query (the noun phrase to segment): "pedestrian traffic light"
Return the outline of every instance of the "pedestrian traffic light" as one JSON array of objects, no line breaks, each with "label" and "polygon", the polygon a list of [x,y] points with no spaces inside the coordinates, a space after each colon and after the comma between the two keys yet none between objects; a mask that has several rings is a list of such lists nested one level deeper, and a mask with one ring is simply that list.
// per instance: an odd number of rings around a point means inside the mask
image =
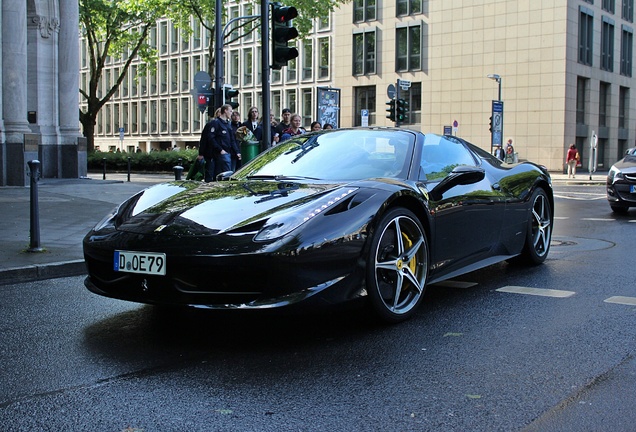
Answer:
[{"label": "pedestrian traffic light", "polygon": [[299,56],[298,50],[294,47],[290,47],[288,43],[299,35],[297,29],[292,26],[292,20],[298,16],[298,10],[294,7],[284,6],[275,1],[272,5],[271,21],[272,33],[272,69],[280,70],[282,67],[287,65],[287,62]]},{"label": "pedestrian traffic light", "polygon": [[489,119],[489,130],[492,134],[492,116],[490,116]]},{"label": "pedestrian traffic light", "polygon": [[239,92],[239,91],[233,88],[233,86],[229,85],[224,85],[223,88],[224,94],[223,101],[224,99],[224,104],[230,105],[233,109],[235,109],[239,107],[239,103],[232,101],[232,99],[238,96]]},{"label": "pedestrian traffic light", "polygon": [[386,109],[387,113],[386,118],[390,119],[392,122],[396,122],[396,101],[395,99],[392,99],[385,104],[390,106]]},{"label": "pedestrian traffic light", "polygon": [[396,116],[397,122],[407,122],[408,120],[408,113],[409,103],[404,99],[399,99],[397,100],[396,111]]}]

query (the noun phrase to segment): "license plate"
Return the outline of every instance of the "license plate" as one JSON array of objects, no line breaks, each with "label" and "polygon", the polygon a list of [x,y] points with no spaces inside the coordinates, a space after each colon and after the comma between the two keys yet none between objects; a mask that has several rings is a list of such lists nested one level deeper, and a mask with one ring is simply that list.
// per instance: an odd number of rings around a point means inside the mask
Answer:
[{"label": "license plate", "polygon": [[166,274],[166,254],[160,253],[140,252],[116,250],[114,254],[114,270],[118,272],[123,272],[154,275],[160,275],[162,276]]},{"label": "license plate", "polygon": [[630,192],[632,193],[636,193],[636,185],[630,185]]}]

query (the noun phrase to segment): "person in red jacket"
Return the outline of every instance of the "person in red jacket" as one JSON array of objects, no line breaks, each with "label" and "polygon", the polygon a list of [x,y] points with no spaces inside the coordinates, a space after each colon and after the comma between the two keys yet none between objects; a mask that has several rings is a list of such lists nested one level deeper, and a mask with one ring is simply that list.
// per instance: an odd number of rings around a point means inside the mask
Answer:
[{"label": "person in red jacket", "polygon": [[568,178],[575,178],[576,171],[576,167],[580,159],[579,154],[576,148],[575,144],[571,144],[569,147],[566,158],[566,162],[568,167]]}]

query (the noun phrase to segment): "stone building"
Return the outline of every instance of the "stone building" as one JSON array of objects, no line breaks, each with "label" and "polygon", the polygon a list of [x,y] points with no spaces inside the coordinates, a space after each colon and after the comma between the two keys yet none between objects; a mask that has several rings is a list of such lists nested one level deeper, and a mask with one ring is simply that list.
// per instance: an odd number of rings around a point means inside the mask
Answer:
[{"label": "stone building", "polygon": [[78,92],[79,85],[78,0],[2,0],[0,11],[0,166],[0,185],[24,185],[29,183],[28,161],[39,160],[41,176],[45,178],[76,178],[86,174],[86,149],[80,138]]}]

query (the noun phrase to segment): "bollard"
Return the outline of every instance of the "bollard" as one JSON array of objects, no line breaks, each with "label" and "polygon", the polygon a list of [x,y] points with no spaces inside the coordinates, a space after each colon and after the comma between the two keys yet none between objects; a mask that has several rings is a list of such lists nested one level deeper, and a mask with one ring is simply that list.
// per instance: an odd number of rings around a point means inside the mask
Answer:
[{"label": "bollard", "polygon": [[127,157],[127,181],[130,182],[131,172],[131,157]]},{"label": "bollard", "polygon": [[26,163],[29,165],[31,181],[30,179],[30,243],[28,252],[39,252],[44,251],[40,245],[39,211],[38,206],[38,188],[37,183],[40,177],[40,173],[39,169],[40,165],[40,161],[37,160],[33,160]]},{"label": "bollard", "polygon": [[102,159],[103,163],[103,180],[106,180],[106,158],[104,158]]},{"label": "bollard", "polygon": [[181,180],[182,173],[184,169],[182,166],[178,165],[179,166],[174,166],[173,169],[175,176],[175,180]]},{"label": "bollard", "polygon": [[178,158],[178,166],[183,166],[182,159],[183,158]]}]

